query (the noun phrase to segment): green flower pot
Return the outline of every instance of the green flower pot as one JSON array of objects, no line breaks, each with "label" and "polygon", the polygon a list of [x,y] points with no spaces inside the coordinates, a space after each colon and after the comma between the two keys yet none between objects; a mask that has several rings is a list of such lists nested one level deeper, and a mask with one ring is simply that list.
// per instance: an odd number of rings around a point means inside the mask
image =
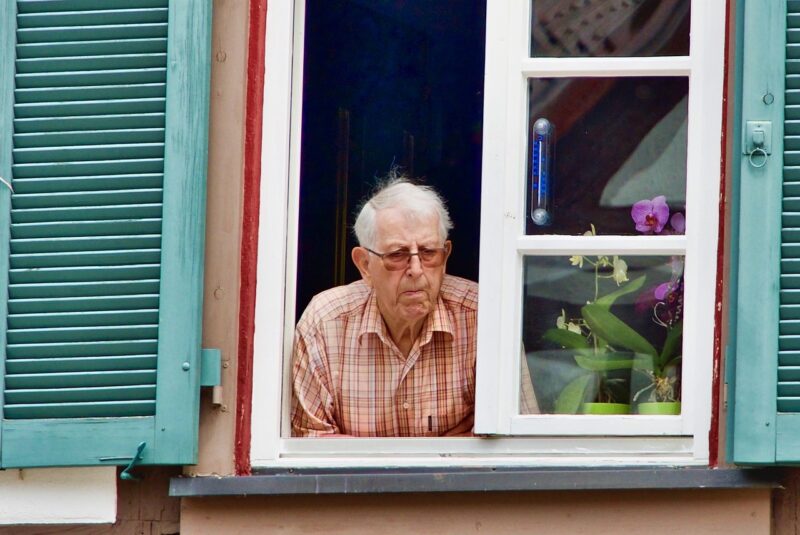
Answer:
[{"label": "green flower pot", "polygon": [[583,403],[581,406],[581,414],[606,415],[630,414],[630,404],[614,403],[597,403],[593,402],[591,403]]},{"label": "green flower pot", "polygon": [[650,402],[640,403],[637,408],[638,414],[649,415],[677,415],[681,414],[681,402]]}]

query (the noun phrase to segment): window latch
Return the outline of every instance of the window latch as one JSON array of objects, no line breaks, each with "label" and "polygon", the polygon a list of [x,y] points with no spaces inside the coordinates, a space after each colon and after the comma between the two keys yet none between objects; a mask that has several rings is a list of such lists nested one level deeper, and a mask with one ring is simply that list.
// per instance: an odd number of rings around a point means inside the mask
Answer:
[{"label": "window latch", "polygon": [[131,471],[136,464],[141,461],[143,451],[146,445],[146,442],[142,442],[138,445],[136,453],[133,458],[124,470],[120,474],[120,479],[125,480],[130,480],[137,481],[140,479],[132,474]]},{"label": "window latch", "polygon": [[772,121],[747,121],[745,129],[745,137],[743,141],[743,153],[747,155],[749,162],[753,167],[758,168],[765,166],[771,152],[772,130]]}]

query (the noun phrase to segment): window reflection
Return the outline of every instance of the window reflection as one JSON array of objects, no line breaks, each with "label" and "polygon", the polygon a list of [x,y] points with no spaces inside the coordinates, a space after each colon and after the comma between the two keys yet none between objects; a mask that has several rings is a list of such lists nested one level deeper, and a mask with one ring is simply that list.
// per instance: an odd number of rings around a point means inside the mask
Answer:
[{"label": "window reflection", "polygon": [[684,56],[689,54],[690,0],[532,0],[531,57],[634,56]]},{"label": "window reflection", "polygon": [[[683,307],[683,257],[617,255],[576,257],[554,256],[527,257],[524,262],[523,334],[524,362],[527,366],[530,384],[520,384],[523,392],[532,385],[540,413],[553,414],[639,414],[661,411],[666,414],[680,414]],[[530,412],[521,402],[520,413]]]},{"label": "window reflection", "polygon": [[[638,201],[664,196],[672,210],[682,210],[685,204],[688,96],[688,79],[684,77],[625,77],[621,78],[545,78],[529,80],[529,92],[528,207],[527,234],[583,234],[593,223],[601,234],[639,234],[630,223],[630,208]],[[536,130],[545,119],[552,127],[552,172],[549,186],[552,192],[552,215],[544,222],[534,219],[541,191],[537,180],[541,172]]]}]

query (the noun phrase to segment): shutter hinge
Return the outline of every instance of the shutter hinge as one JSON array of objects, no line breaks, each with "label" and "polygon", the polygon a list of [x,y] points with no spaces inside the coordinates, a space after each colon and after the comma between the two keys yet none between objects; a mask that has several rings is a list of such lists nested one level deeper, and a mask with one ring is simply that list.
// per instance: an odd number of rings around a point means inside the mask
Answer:
[{"label": "shutter hinge", "polygon": [[222,388],[221,384],[222,366],[221,350],[213,348],[203,348],[201,351],[201,359],[200,382],[201,386],[206,387],[212,387],[212,405],[217,406],[222,405]]}]

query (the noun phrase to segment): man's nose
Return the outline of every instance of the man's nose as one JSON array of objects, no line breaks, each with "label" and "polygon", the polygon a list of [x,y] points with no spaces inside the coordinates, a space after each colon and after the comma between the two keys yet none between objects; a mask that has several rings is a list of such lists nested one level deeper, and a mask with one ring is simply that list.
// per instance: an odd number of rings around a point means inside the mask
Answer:
[{"label": "man's nose", "polygon": [[408,266],[406,271],[408,275],[412,277],[416,277],[420,276],[423,272],[421,261],[418,254],[415,254],[410,257]]}]

